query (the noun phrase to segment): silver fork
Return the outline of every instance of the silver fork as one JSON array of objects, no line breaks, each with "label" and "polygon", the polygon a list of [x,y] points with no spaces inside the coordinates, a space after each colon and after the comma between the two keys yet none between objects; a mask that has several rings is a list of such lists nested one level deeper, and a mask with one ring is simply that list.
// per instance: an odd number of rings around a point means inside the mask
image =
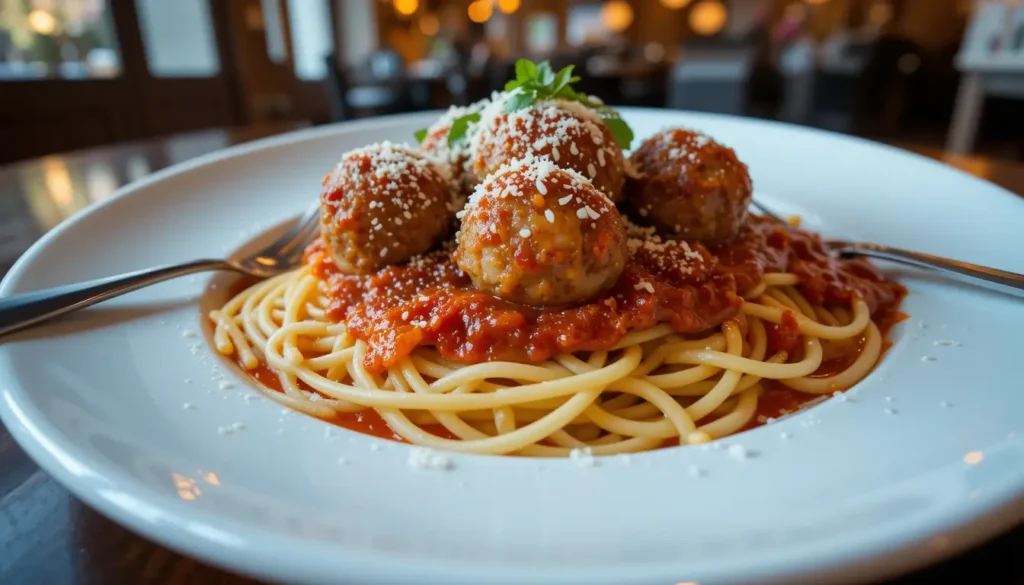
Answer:
[{"label": "silver fork", "polygon": [[[827,240],[826,243],[833,254],[841,257],[860,256],[870,257],[939,271],[964,282],[1015,296],[1024,297],[1024,275],[933,255],[876,244],[835,240]],[[790,228],[790,223],[755,200],[751,203],[764,214]]]},{"label": "silver fork", "polygon": [[180,264],[160,267],[74,284],[0,298],[0,336],[24,329],[63,314],[69,313],[150,285],[189,274],[207,271],[225,270],[243,273],[258,278],[268,278],[290,270],[300,264],[306,243],[311,240],[316,229],[319,206],[318,201],[298,218],[288,230],[268,245],[253,253],[239,255],[223,259],[202,259]]}]

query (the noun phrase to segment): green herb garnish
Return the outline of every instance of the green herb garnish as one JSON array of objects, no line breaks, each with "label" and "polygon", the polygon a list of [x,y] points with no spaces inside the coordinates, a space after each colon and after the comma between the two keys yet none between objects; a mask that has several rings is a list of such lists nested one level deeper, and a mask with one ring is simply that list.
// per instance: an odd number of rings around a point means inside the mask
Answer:
[{"label": "green herb garnish", "polygon": [[[572,74],[574,66],[568,65],[557,72],[553,71],[548,60],[538,64],[526,59],[518,59],[515,64],[516,79],[506,82],[505,90],[511,92],[505,104],[505,112],[512,113],[529,107],[539,100],[559,99],[579,103],[598,113],[621,148],[629,149],[634,137],[632,130],[614,109],[593,100],[589,97],[573,88],[572,84],[578,82],[581,78]],[[454,120],[449,131],[447,142],[450,147],[465,137],[469,123],[480,121],[480,113],[471,113]],[[421,129],[414,134],[421,144],[427,133],[427,129]]]},{"label": "green herb garnish", "polygon": [[[480,120],[480,113],[471,113],[454,119],[449,129],[447,137],[447,144],[450,148],[459,141],[463,139],[467,133],[469,124]],[[418,143],[422,143],[428,133],[428,129],[425,128],[415,131],[414,135]]]},{"label": "green herb garnish", "polygon": [[453,121],[448,134],[447,139],[448,146],[450,147],[460,140],[464,138],[470,123],[474,123],[479,121],[481,117],[479,113],[471,113],[457,118]]},{"label": "green herb garnish", "polygon": [[539,100],[559,99],[577,102],[595,111],[599,114],[619,145],[624,149],[628,149],[634,137],[632,130],[615,110],[591,99],[586,95],[573,89],[572,84],[578,82],[581,78],[572,74],[574,66],[569,65],[554,73],[547,61],[536,64],[527,59],[518,59],[515,66],[516,78],[506,83],[505,90],[513,92],[505,103],[505,110],[510,113],[529,107]]}]

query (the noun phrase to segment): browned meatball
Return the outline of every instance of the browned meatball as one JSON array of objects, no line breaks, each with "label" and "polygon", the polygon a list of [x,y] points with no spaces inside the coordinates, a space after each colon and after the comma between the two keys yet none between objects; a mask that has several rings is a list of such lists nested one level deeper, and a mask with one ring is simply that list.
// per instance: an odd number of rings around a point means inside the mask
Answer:
[{"label": "browned meatball", "polygon": [[467,197],[478,182],[470,167],[471,158],[470,153],[470,147],[472,139],[479,124],[475,122],[469,123],[468,129],[464,136],[452,145],[448,145],[448,136],[453,122],[461,117],[481,112],[490,100],[482,100],[465,107],[451,106],[435,123],[428,127],[426,136],[420,146],[422,151],[450,165],[452,178],[462,195]]},{"label": "browned meatball", "polygon": [[352,274],[373,272],[387,265],[399,263],[427,251],[447,235],[454,211],[452,197],[453,187],[446,168],[419,152],[388,142],[383,142],[346,153],[336,168],[324,178],[321,196],[321,234],[330,253],[340,271]]},{"label": "browned meatball", "polygon": [[585,301],[616,282],[623,269],[627,253],[624,222],[611,201],[584,178],[573,171],[559,168],[549,161],[527,160],[514,162],[488,177],[475,191],[463,213],[454,260],[478,288],[510,301],[539,306],[563,305]]},{"label": "browned meatball", "polygon": [[739,160],[734,151],[699,133],[684,129],[670,129],[653,136],[638,147],[629,158],[637,177],[630,178],[626,189],[628,205],[644,221],[653,225],[666,236],[715,243],[730,239],[737,233],[746,216],[752,193],[752,184],[746,165]]},{"label": "browned meatball", "polygon": [[493,101],[483,112],[472,146],[472,170],[477,180],[481,181],[504,165],[531,155],[538,158],[547,157],[558,166],[575,171],[591,180],[594,185],[614,201],[619,201],[625,180],[625,165],[622,153],[612,134],[597,113],[576,102],[560,101],[543,101],[513,113],[505,113],[504,106],[507,95]]}]

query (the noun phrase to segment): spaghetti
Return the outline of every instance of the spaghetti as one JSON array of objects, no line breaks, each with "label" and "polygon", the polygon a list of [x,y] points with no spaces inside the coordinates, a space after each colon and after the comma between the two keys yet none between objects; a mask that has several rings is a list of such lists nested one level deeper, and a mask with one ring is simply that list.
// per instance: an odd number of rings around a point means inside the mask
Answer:
[{"label": "spaghetti", "polygon": [[[811,397],[849,388],[870,373],[884,351],[880,323],[871,317],[893,310],[901,292],[895,283],[853,276],[865,267],[850,268],[834,260],[800,261],[797,256],[785,262],[803,272],[765,272],[744,293],[737,312],[709,334],[683,336],[666,323],[630,332],[604,350],[559,354],[538,363],[498,360],[465,365],[445,356],[434,346],[422,345],[385,365],[368,357],[374,352],[368,342],[354,335],[341,314],[358,323],[352,308],[367,294],[363,289],[346,298],[339,291],[351,288],[351,277],[333,272],[320,244],[313,244],[303,268],[251,286],[211,313],[216,348],[251,372],[266,364],[279,382],[260,387],[261,392],[291,408],[328,420],[343,420],[355,413],[378,415],[401,440],[431,448],[472,453],[565,456],[579,448],[597,455],[643,451],[671,444],[695,444],[730,435],[751,426],[764,395],[796,392]],[[856,279],[861,291],[844,304],[811,302],[801,290],[839,276]],[[751,217],[748,236],[719,251],[716,257],[740,256],[783,228]],[[640,296],[650,293],[629,283],[639,279],[663,289],[669,285],[644,270],[641,276],[627,272],[619,289],[633,289]],[[432,275],[448,261],[443,253],[421,261]],[[817,240],[809,234],[797,231],[798,245],[786,244],[791,251]],[[407,312],[410,305],[391,299],[390,314]],[[436,283],[409,296],[420,303]],[[442,294],[453,297],[466,283],[458,283]],[[773,256],[768,245],[757,262]]]}]

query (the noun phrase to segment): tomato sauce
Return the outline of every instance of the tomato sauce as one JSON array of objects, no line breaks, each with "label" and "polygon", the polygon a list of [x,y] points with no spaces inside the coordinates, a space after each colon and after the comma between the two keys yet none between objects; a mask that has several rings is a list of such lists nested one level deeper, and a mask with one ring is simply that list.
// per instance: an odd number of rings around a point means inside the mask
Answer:
[{"label": "tomato sauce", "polygon": [[[762,380],[761,384],[764,390],[758,401],[758,406],[755,416],[743,429],[746,430],[759,426],[769,419],[776,419],[788,414],[792,414],[808,407],[808,403],[820,399],[820,395],[804,393],[789,388],[775,380]],[[883,337],[882,353],[880,360],[892,345],[891,341],[887,338],[891,328],[910,316],[898,311],[898,301],[877,311],[873,318]],[[860,355],[860,346],[857,350],[823,362],[810,377],[826,377],[840,373],[850,367]],[[837,388],[837,390],[844,391],[848,388]]]},{"label": "tomato sauce", "polygon": [[[800,276],[800,288],[811,303],[849,305],[855,296],[864,299],[875,313],[895,305],[906,291],[899,285],[885,279],[866,261],[833,259],[819,235],[788,229],[773,221],[751,216],[733,241],[709,249],[697,243],[665,242],[650,234],[631,239],[629,261],[615,286],[587,303],[575,306],[538,308],[511,303],[475,289],[470,280],[449,258],[450,246],[404,265],[390,266],[370,275],[349,275],[338,272],[320,240],[306,250],[306,261],[316,276],[328,283],[329,317],[345,323],[352,334],[368,343],[364,366],[370,371],[382,372],[421,345],[435,346],[444,358],[464,364],[498,360],[540,363],[562,353],[603,350],[612,347],[629,332],[667,323],[678,333],[695,334],[710,331],[738,313],[744,294],[758,285],[766,272],[791,272]],[[770,335],[778,348],[795,345],[795,322],[783,322],[781,328],[773,327]]]}]

